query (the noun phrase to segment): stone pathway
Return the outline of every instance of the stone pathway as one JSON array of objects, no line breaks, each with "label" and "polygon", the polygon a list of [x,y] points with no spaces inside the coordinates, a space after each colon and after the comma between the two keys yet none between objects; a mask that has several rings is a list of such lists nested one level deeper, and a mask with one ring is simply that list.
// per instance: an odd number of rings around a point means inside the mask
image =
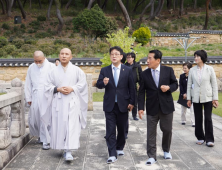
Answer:
[{"label": "stone pathway", "polygon": [[[104,137],[105,133],[105,123],[104,114],[102,110],[102,103],[98,102],[94,104],[94,111],[88,113],[88,124],[86,129],[82,130],[81,137],[81,146],[79,150],[73,152],[74,157],[74,161],[70,163],[65,162],[62,156],[62,151],[54,150],[45,151],[41,149],[41,145],[36,143],[36,139],[32,139],[20,152],[5,168],[5,170],[147,170],[145,169],[154,170],[180,170],[195,169],[200,170],[204,169],[209,170],[218,169],[218,170],[222,169],[222,118],[215,115],[213,117],[215,140],[215,147],[211,148],[207,147],[205,144],[200,146],[195,144],[196,139],[194,135],[194,129],[189,122],[184,127],[180,123],[180,106],[175,103],[176,109],[174,113],[173,132],[171,151],[173,158],[172,160],[163,160],[163,153],[161,147],[161,132],[158,127],[157,145],[158,162],[151,166],[146,166],[145,162],[148,158],[146,154],[146,119],[137,121],[133,121],[130,113],[130,127],[127,142],[124,151],[126,156],[119,157],[117,162],[110,165],[106,164],[108,154],[106,144]],[[189,121],[189,113],[187,117]]]}]

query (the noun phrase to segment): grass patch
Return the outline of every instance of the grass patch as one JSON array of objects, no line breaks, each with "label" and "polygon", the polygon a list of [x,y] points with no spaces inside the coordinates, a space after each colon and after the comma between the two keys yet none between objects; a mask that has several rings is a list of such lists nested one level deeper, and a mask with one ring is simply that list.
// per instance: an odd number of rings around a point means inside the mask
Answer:
[{"label": "grass patch", "polygon": [[[102,102],[103,100],[104,92],[95,92],[97,93],[93,93],[93,102]],[[219,101],[219,107],[215,109],[214,107],[212,112],[217,115],[221,117],[222,117],[222,100],[220,100]],[[172,93],[173,99],[175,101],[177,101],[179,97],[179,92],[177,91]],[[218,93],[219,99],[221,99],[222,97],[222,92],[220,92]]]},{"label": "grass patch", "polygon": [[103,100],[104,92],[95,92],[97,93],[93,93],[93,102],[103,102]]}]

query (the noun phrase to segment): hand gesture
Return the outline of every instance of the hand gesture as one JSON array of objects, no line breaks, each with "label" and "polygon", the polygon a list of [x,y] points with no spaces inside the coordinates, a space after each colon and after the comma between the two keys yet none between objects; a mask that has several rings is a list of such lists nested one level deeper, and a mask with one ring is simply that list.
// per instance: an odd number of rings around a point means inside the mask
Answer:
[{"label": "hand gesture", "polygon": [[188,100],[187,102],[187,106],[190,107],[191,107],[191,100]]},{"label": "hand gesture", "polygon": [[132,110],[134,106],[130,104],[128,106],[128,110],[131,111],[132,111]]},{"label": "hand gesture", "polygon": [[159,88],[161,88],[162,92],[165,92],[169,90],[171,88],[167,85],[163,85]]},{"label": "hand gesture", "polygon": [[109,81],[109,78],[105,77],[103,80],[104,84],[107,85]]},{"label": "hand gesture", "polygon": [[186,93],[183,95],[183,99],[186,99],[187,98],[187,94]]},{"label": "hand gesture", "polygon": [[214,100],[212,101],[213,107],[217,108],[219,104],[217,100]]},{"label": "hand gesture", "polygon": [[144,116],[144,111],[143,110],[139,110],[138,112],[140,120],[141,119],[142,119],[143,114]]},{"label": "hand gesture", "polygon": [[68,87],[61,87],[56,90],[63,94],[67,95],[74,91],[72,87],[66,86]]}]

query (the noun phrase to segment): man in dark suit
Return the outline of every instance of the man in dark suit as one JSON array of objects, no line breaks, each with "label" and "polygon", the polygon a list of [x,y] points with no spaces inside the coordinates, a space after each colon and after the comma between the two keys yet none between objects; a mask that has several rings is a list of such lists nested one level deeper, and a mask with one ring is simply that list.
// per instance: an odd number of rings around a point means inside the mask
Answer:
[{"label": "man in dark suit", "polygon": [[[96,85],[100,89],[105,88],[105,91],[103,105],[103,109],[105,113],[106,121],[106,140],[108,148],[109,153],[109,157],[106,163],[114,163],[117,159],[117,155],[120,156],[124,155],[123,149],[125,144],[125,136],[126,126],[128,118],[128,110],[132,110],[135,103],[135,93],[134,81],[132,75],[132,69],[120,63],[123,56],[123,51],[120,47],[116,46],[111,48],[110,49],[110,57],[112,64],[109,66],[102,68]],[[118,132],[116,140],[116,126]]]},{"label": "man in dark suit", "polygon": [[145,92],[146,94],[146,102],[147,124],[147,153],[149,158],[146,163],[147,165],[151,165],[156,162],[156,144],[157,126],[159,120],[160,122],[160,128],[163,133],[162,142],[162,147],[164,154],[164,159],[173,159],[170,153],[170,149],[172,134],[172,126],[174,107],[173,99],[171,93],[178,89],[178,83],[175,76],[172,68],[170,67],[160,65],[162,56],[162,53],[158,50],[153,50],[149,52],[147,60],[148,65],[148,69],[142,72],[141,76],[141,80],[138,99],[138,104],[139,116],[142,120],[142,115],[144,115]]}]

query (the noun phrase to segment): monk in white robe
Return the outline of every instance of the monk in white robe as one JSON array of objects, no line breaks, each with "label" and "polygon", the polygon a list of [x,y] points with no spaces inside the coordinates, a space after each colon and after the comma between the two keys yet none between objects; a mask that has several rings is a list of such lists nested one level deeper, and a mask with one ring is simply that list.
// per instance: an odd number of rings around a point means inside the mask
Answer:
[{"label": "monk in white robe", "polygon": [[60,51],[59,60],[60,58],[60,64],[54,69],[50,72],[45,88],[45,95],[48,100],[48,105],[51,105],[51,115],[48,114],[48,111],[43,117],[43,121],[47,124],[45,125],[50,125],[51,129],[50,131],[51,139],[50,145],[52,149],[65,149],[64,159],[68,161],[73,160],[73,156],[71,154],[71,150],[78,149],[80,145],[79,140],[81,129],[86,127],[86,123],[88,102],[88,87],[85,74],[80,68],[72,64],[70,61],[72,57],[71,50],[65,48]]},{"label": "monk in white robe", "polygon": [[48,77],[48,74],[55,66],[46,59],[42,51],[35,51],[34,54],[34,63],[29,66],[27,73],[25,84],[25,97],[26,101],[30,107],[29,115],[28,120],[30,132],[31,136],[35,136],[39,137],[39,143],[42,142],[43,144],[43,149],[47,150],[49,149],[49,145],[50,139],[48,128],[42,123],[41,116],[44,115],[48,108],[47,103],[47,99],[44,94],[44,85]]}]

